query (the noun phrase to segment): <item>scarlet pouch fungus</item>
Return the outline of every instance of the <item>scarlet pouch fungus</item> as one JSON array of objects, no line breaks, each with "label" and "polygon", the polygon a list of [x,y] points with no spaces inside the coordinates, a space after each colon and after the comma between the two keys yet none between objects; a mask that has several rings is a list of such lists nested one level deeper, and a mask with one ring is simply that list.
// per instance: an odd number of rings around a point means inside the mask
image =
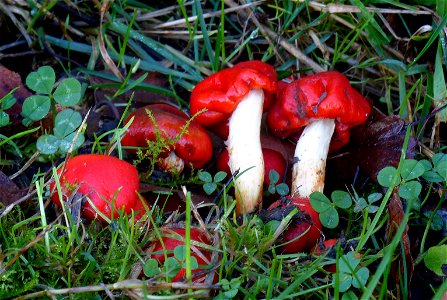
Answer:
[{"label": "scarlet pouch fungus", "polygon": [[[174,107],[164,104],[155,104],[140,108],[131,113],[124,123],[127,124],[133,117],[134,119],[121,141],[122,145],[126,146],[141,147],[147,147],[147,141],[156,141],[157,128],[163,138],[174,140],[182,131],[189,119],[186,114]],[[172,146],[169,150],[162,154],[162,158],[159,163],[160,167],[168,171],[174,170],[178,173],[182,172],[185,165],[191,167],[198,169],[203,167],[210,159],[212,155],[212,144],[211,139],[205,129],[196,121],[192,120],[187,127],[185,132],[181,134],[180,138],[174,142]],[[155,119],[155,124],[148,114],[148,110]]]},{"label": "scarlet pouch fungus", "polygon": [[[274,150],[267,148],[262,148],[262,151],[264,163],[264,178],[263,182],[264,186],[268,186],[270,184],[270,180],[269,175],[271,170],[275,170],[279,175],[278,182],[282,182],[285,170],[286,170],[286,163],[285,159],[282,154]],[[232,174],[228,164],[229,158],[228,152],[225,148],[217,159],[216,166],[219,171],[223,171],[228,174]]]},{"label": "scarlet pouch fungus", "polygon": [[264,167],[260,139],[260,127],[263,110],[270,106],[275,95],[277,87],[277,75],[273,67],[260,61],[248,61],[237,64],[233,67],[221,71],[210,76],[195,86],[192,92],[190,104],[191,113],[195,114],[205,108],[208,110],[198,116],[197,120],[205,126],[222,125],[228,118],[229,122],[229,132],[226,144],[229,154],[229,164],[232,174],[237,170],[245,172],[235,180],[236,196],[236,210],[237,214],[249,213],[257,209],[260,205],[262,198],[262,190],[264,174]]},{"label": "scarlet pouch fungus", "polygon": [[[165,228],[161,230],[161,240],[156,240],[152,246],[151,257],[157,260],[160,265],[163,265],[166,259],[170,257],[175,257],[174,252],[176,247],[185,245],[185,229],[183,228],[169,229]],[[210,245],[211,244],[208,238],[200,229],[192,227],[190,230],[191,250],[191,257],[193,257],[197,260],[198,268],[192,269],[192,273],[198,275],[193,277],[193,281],[195,282],[204,281],[206,274],[206,270],[209,266],[211,261],[211,255],[210,251],[205,249],[199,245],[194,245],[194,243],[198,243],[206,245]],[[184,262],[179,260],[179,265],[180,266],[178,273],[173,277],[171,281],[174,282],[182,281],[186,275],[186,269],[182,266]],[[200,271],[204,275],[199,275]],[[214,281],[218,278],[215,276]]]},{"label": "scarlet pouch fungus", "polygon": [[322,192],[324,187],[326,160],[329,149],[334,150],[338,149],[348,142],[350,134],[349,129],[366,121],[371,109],[370,103],[351,86],[348,79],[341,73],[334,71],[320,73],[294,81],[282,90],[277,100],[269,112],[267,120],[270,128],[279,136],[288,136],[300,128],[306,126],[297,143],[295,151],[296,162],[293,167],[293,174],[292,191],[297,193],[299,197],[307,197],[314,191]]},{"label": "scarlet pouch fungus", "polygon": [[[130,214],[133,209],[141,218],[141,212],[144,208],[137,194],[140,186],[140,182],[137,170],[132,164],[111,156],[95,154],[84,154],[68,159],[64,167],[59,168],[58,172],[62,193],[62,199],[65,200],[69,198],[74,191],[87,197],[91,201],[86,201],[82,204],[81,211],[81,215],[87,219],[91,220],[96,218],[105,221],[98,211],[110,220],[118,216],[118,210],[122,210],[126,214]],[[51,185],[52,194],[51,198],[54,203],[61,206],[59,195],[54,182]]]}]

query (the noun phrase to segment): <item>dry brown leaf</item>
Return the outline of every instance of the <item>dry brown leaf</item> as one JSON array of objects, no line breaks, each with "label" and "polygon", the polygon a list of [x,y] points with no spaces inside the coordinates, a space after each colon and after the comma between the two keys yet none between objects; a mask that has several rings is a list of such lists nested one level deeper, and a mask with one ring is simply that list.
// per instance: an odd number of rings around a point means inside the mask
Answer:
[{"label": "dry brown leaf", "polygon": [[[404,269],[404,262],[406,265],[407,273],[409,274],[408,279],[408,284],[411,280],[414,269],[414,262],[411,253],[411,244],[408,232],[410,231],[408,225],[405,225],[405,228],[402,234],[401,241],[401,245],[403,246],[403,250],[404,258],[400,254],[398,257],[392,264],[391,269],[391,275],[397,284],[401,280]],[[401,198],[399,196],[396,188],[393,192],[392,196],[387,206],[389,216],[388,221],[386,228],[386,238],[389,242],[393,239],[398,229],[405,217],[405,212]],[[399,249],[396,253],[401,253]]]},{"label": "dry brown leaf", "polygon": [[24,195],[24,192],[21,190],[19,188],[12,180],[1,171],[0,172],[0,202],[4,204],[5,206],[9,205],[13,203]]},{"label": "dry brown leaf", "polygon": [[[401,152],[404,141],[406,130],[406,122],[398,116],[386,116],[377,110],[373,108],[371,116],[367,122],[355,128],[351,131],[352,135],[352,146],[350,150],[353,153],[361,167],[372,179],[377,180],[377,175],[381,169],[387,166],[397,166],[400,160]],[[409,142],[406,155],[407,158],[413,158],[416,144],[416,139],[412,137]]]}]

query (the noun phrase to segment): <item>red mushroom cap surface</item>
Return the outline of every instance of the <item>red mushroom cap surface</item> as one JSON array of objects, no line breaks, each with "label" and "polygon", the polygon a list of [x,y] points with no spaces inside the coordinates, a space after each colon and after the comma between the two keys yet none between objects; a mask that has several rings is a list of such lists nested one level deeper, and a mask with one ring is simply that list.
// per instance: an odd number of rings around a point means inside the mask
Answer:
[{"label": "red mushroom cap surface", "polygon": [[[286,161],[282,154],[274,150],[267,148],[262,148],[262,150],[264,161],[264,185],[268,186],[270,184],[270,180],[269,175],[271,170],[275,170],[279,174],[279,178],[278,182],[282,182],[286,168]],[[223,171],[227,173],[227,176],[231,174],[230,168],[228,164],[229,156],[227,149],[224,149],[218,157],[216,163],[216,167],[219,171]]]},{"label": "red mushroom cap surface", "polygon": [[[133,117],[135,118],[121,141],[122,145],[126,146],[143,147],[147,146],[147,140],[156,141],[156,128],[145,110],[151,111],[160,132],[165,138],[173,139],[182,131],[182,127],[187,123],[189,119],[187,115],[174,107],[164,104],[156,104],[143,107],[136,110],[126,119],[125,124]],[[195,168],[201,168],[211,159],[212,153],[212,141],[206,130],[196,121],[192,120],[187,128],[187,130],[174,144],[171,150],[179,157],[184,160],[186,165],[190,164]],[[167,155],[169,151],[164,154]]]},{"label": "red mushroom cap surface", "polygon": [[241,99],[253,89],[264,89],[264,110],[270,107],[276,95],[277,83],[277,77],[275,69],[268,64],[261,61],[253,60],[251,61],[241,62],[230,68],[222,70],[208,77],[196,85],[191,94],[190,108],[192,115],[205,108],[209,109],[197,116],[196,120],[205,126],[211,126],[218,123],[221,123],[227,120],[238,104]]},{"label": "red mushroom cap surface", "polygon": [[[177,228],[175,229],[161,229],[163,244],[159,240],[155,240],[152,252],[151,257],[155,259],[162,265],[164,262],[166,257],[174,257],[174,250],[177,246],[181,246],[185,245],[185,238],[186,230],[183,228]],[[211,254],[209,250],[204,249],[199,246],[195,246],[201,253],[201,255],[192,251],[190,255],[195,257],[199,266],[199,268],[191,270],[193,274],[199,272],[204,271],[204,266],[209,266],[211,259]],[[203,244],[210,245],[211,243],[207,237],[200,229],[192,227],[190,230],[190,237],[191,241],[195,241]],[[186,275],[186,268],[181,268],[179,272],[173,277],[172,282],[177,282],[182,280]],[[199,276],[193,281],[200,280],[204,276]],[[164,252],[166,252],[166,256],[165,258]]]},{"label": "red mushroom cap surface", "polygon": [[316,245],[320,237],[322,226],[318,214],[311,206],[308,198],[291,197],[293,198],[288,198],[286,204],[280,200],[273,203],[269,208],[270,209],[281,206],[295,205],[301,211],[308,215],[310,219],[309,221],[305,221],[290,224],[288,228],[283,232],[281,240],[279,241],[281,244],[285,243],[280,249],[285,253],[294,253],[303,252],[309,250]]},{"label": "red mushroom cap surface", "polygon": [[[319,256],[323,255],[327,252],[332,248],[335,248],[339,240],[335,238],[332,238],[319,243],[311,250],[311,254],[316,255],[314,256]],[[325,270],[329,272],[334,273],[336,272],[336,264],[329,264],[324,267]]]},{"label": "red mushroom cap surface", "polygon": [[318,256],[320,256],[326,253],[329,249],[333,248],[337,245],[338,241],[338,239],[334,238],[326,240],[325,241],[316,245],[315,246],[311,251],[311,254]]},{"label": "red mushroom cap surface", "polygon": [[349,141],[350,134],[348,129],[366,121],[371,109],[370,103],[359,93],[351,86],[349,80],[341,73],[334,71],[328,71],[309,76],[303,78],[292,82],[280,92],[277,100],[269,111],[267,119],[269,127],[273,130],[276,135],[285,137],[290,135],[297,129],[304,126],[317,119],[335,119],[335,132],[331,144],[331,150],[338,149]]},{"label": "red mushroom cap surface", "polygon": [[[75,191],[88,197],[98,210],[110,219],[118,216],[117,210],[123,209],[125,214],[130,214],[132,211],[140,208],[141,202],[137,194],[140,186],[140,182],[137,170],[132,164],[111,156],[95,154],[84,154],[69,158],[61,175],[62,167],[58,169],[59,178],[63,194],[63,199],[70,196],[71,193]],[[99,215],[88,201],[82,204],[81,212],[82,216],[91,220],[97,218],[104,219]],[[59,196],[54,181],[51,185],[52,194],[51,198],[53,202],[60,206]],[[115,206],[115,210],[111,209]]]}]

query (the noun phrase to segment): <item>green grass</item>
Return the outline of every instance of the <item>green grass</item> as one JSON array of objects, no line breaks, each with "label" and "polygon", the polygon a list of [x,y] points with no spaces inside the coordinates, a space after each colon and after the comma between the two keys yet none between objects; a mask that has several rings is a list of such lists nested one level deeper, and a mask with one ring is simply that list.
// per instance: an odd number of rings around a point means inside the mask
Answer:
[{"label": "green grass", "polygon": [[[142,170],[142,182],[156,187],[146,194],[159,204],[152,205],[145,222],[131,224],[127,216],[120,216],[107,224],[78,222],[71,214],[68,207],[56,208],[49,200],[49,184],[62,157],[33,156],[37,137],[43,134],[42,123],[36,123],[20,132],[0,134],[0,165],[8,176],[19,171],[19,184],[27,189],[27,198],[8,207],[0,206],[0,299],[33,299],[37,298],[72,299],[100,299],[114,296],[121,299],[169,299],[214,297],[218,299],[287,299],[294,298],[325,299],[357,299],[411,298],[414,280],[421,284],[421,276],[431,275],[432,285],[423,291],[425,296],[439,299],[447,290],[446,278],[427,272],[423,259],[429,247],[447,243],[437,226],[439,211],[445,212],[446,181],[433,182],[422,176],[416,179],[424,188],[418,196],[422,208],[411,211],[408,205],[393,237],[386,237],[390,225],[388,205],[400,183],[385,188],[371,181],[354,188],[361,198],[381,190],[384,195],[375,213],[340,208],[340,224],[334,230],[324,229],[325,238],[338,237],[343,232],[347,241],[356,242],[345,252],[338,248],[333,255],[315,256],[308,253],[282,254],[277,240],[296,212],[290,212],[273,231],[256,214],[237,218],[234,213],[235,203],[231,197],[232,185],[220,183],[209,199],[216,197],[217,203],[198,204],[193,201],[204,193],[196,170],[165,180],[153,176],[155,162],[141,156],[135,162]],[[87,95],[77,109],[84,112],[96,101],[106,100],[120,109],[119,128],[97,134],[84,146],[93,153],[109,153],[131,161],[119,141],[127,128],[121,128],[124,120],[135,105],[135,94],[124,103],[119,98],[129,91],[144,91],[168,97],[182,109],[188,110],[190,92],[197,83],[210,74],[244,60],[259,59],[274,65],[281,78],[319,70],[338,70],[347,75],[355,87],[383,112],[399,116],[412,125],[404,128],[406,134],[396,175],[400,178],[410,137],[416,137],[419,145],[430,148],[427,152],[416,149],[416,159],[431,161],[430,155],[445,152],[445,110],[434,111],[444,105],[447,91],[445,80],[447,50],[445,46],[446,2],[438,0],[426,6],[440,15],[433,18],[418,6],[397,1],[328,1],[263,1],[238,4],[232,1],[171,1],[172,6],[130,0],[113,2],[105,15],[102,33],[97,26],[86,26],[73,15],[68,17],[55,10],[56,1],[47,1],[36,7],[15,7],[30,18],[28,23],[18,15],[0,27],[10,37],[26,29],[32,49],[43,54],[33,62],[33,68],[51,64],[60,73],[84,79],[92,75],[109,81],[102,84],[83,82]],[[165,270],[153,277],[146,277],[141,270],[150,257],[148,244],[161,238],[161,227],[179,222],[186,227],[185,282],[171,282]],[[205,227],[213,242],[207,249],[213,254],[207,282],[198,284],[192,281],[192,261],[190,229],[194,226]],[[355,251],[359,266],[349,269],[355,281],[359,267],[368,268],[369,276],[365,284],[359,288],[352,286],[345,292],[342,284],[347,272],[340,270],[349,250]],[[409,227],[415,269],[396,265],[406,254],[401,235]],[[98,35],[102,34],[108,55],[125,78],[121,81],[109,71],[112,66],[99,53]],[[176,201],[177,191],[187,210],[164,214],[163,200]],[[94,4],[69,2],[82,16],[98,17]],[[415,36],[414,18],[410,18],[409,11],[423,20],[418,25],[432,25],[429,35]],[[93,91],[115,88],[105,99],[93,99]],[[152,76],[165,79],[168,84],[161,86],[146,80]],[[164,149],[171,141],[158,141],[149,147]],[[324,268],[333,263],[338,265],[334,275]],[[215,271],[218,278],[215,284],[211,280]],[[388,30],[402,28],[394,35]],[[340,9],[335,14],[328,9]],[[388,14],[384,9],[396,9]],[[21,26],[13,24],[21,19]]]}]

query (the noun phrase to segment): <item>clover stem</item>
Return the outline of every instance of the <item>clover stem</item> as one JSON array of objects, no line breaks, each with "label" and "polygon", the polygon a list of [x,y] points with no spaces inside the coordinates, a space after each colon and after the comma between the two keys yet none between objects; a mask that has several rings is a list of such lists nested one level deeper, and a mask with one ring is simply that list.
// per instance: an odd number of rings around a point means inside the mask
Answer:
[{"label": "clover stem", "polygon": [[55,120],[57,112],[56,107],[55,99],[54,99],[53,95],[49,95],[50,99],[52,114],[52,128],[53,132],[56,125]]}]

